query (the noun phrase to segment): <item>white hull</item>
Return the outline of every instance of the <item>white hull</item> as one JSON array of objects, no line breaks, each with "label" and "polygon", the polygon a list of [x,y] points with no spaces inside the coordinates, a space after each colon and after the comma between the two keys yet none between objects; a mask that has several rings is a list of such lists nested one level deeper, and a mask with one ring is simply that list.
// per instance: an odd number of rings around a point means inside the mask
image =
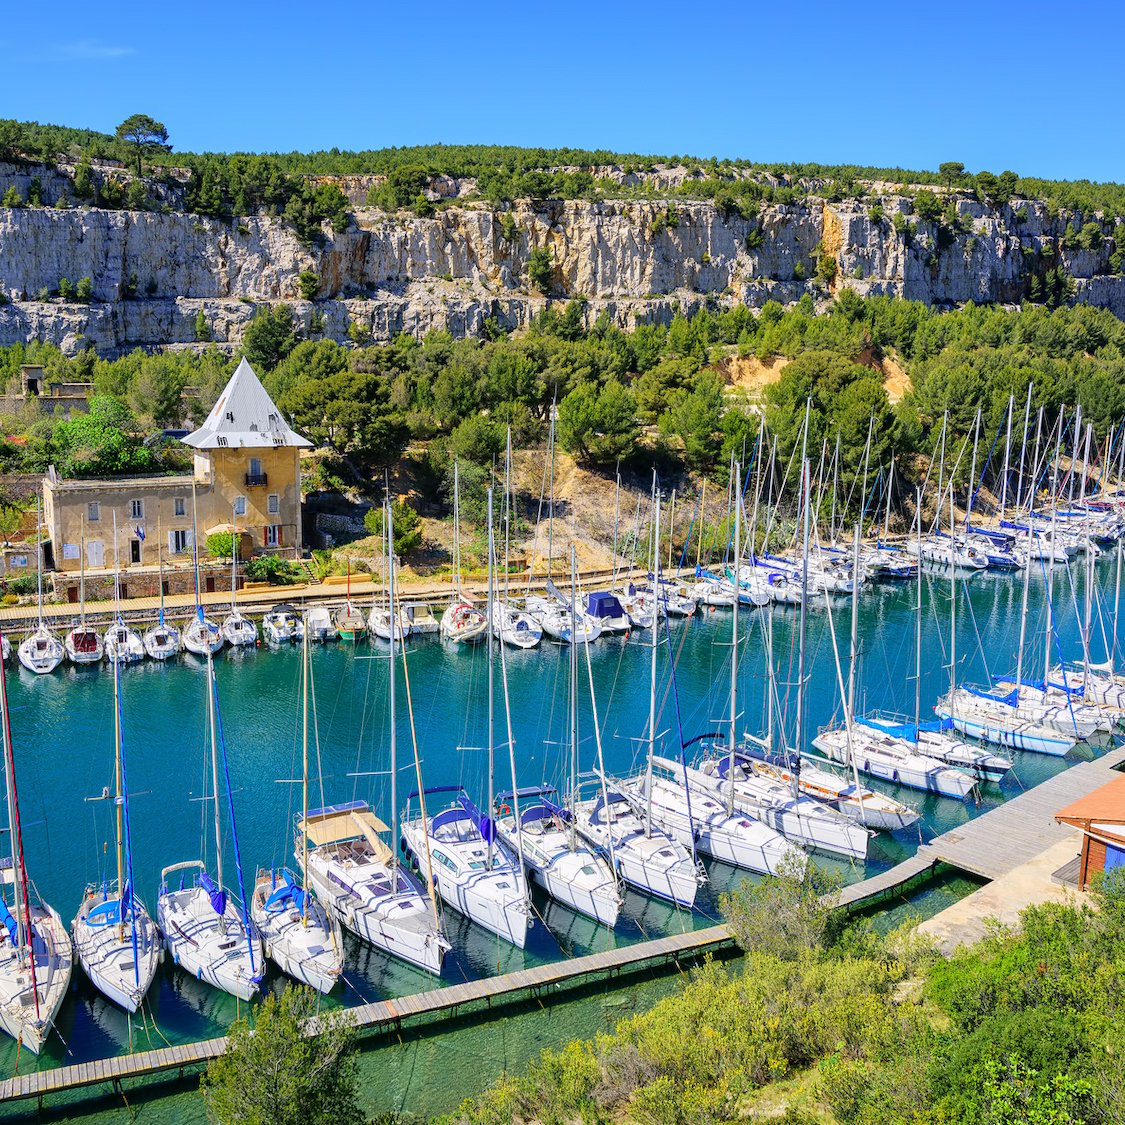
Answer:
[{"label": "white hull", "polygon": [[171,626],[157,624],[151,627],[146,631],[143,637],[143,643],[148,656],[154,660],[163,661],[170,659],[180,652],[182,644],[180,631]]},{"label": "white hull", "polygon": [[33,991],[29,964],[20,964],[13,939],[0,943],[0,1026],[26,1049],[37,1055],[41,1052],[69,986],[73,963],[71,940],[57,912],[44,904],[35,903],[31,908],[32,927],[36,938],[33,951],[36,987]]},{"label": "white hull", "polygon": [[410,623],[405,620],[401,610],[398,615],[398,619],[393,628],[389,611],[384,607],[373,607],[369,612],[367,619],[367,626],[372,635],[383,641],[392,641],[392,632],[394,641],[404,641],[410,634]]},{"label": "white hull", "polygon": [[773,831],[804,847],[854,859],[866,859],[869,837],[867,831],[844,813],[828,808],[811,797],[794,795],[791,789],[763,775],[741,768],[736,761],[734,778],[721,776],[728,762],[718,755],[686,770],[688,782],[695,791],[723,804],[732,799],[734,807],[741,813],[754,818]]},{"label": "white hull", "polygon": [[[522,840],[524,862],[533,880],[541,886],[549,896],[574,910],[610,927],[615,925],[622,904],[617,882],[606,860],[592,851],[576,838],[572,849],[571,829],[544,819],[525,820],[522,830],[517,837],[514,816],[505,816],[502,811],[496,822],[497,832],[513,853],[517,853]],[[525,807],[521,807],[521,817],[526,815]]]},{"label": "white hull", "polygon": [[310,642],[322,643],[335,639],[337,635],[330,615],[327,609],[321,606],[312,606],[306,613],[305,624]]},{"label": "white hull", "polygon": [[[696,850],[733,866],[763,874],[775,874],[787,865],[795,865],[796,871],[804,871],[806,855],[776,831],[740,812],[728,814],[726,808],[710,794],[694,789],[686,791],[682,783],[654,775],[652,786],[652,814],[653,822],[689,850],[694,837]],[[628,783],[627,788],[642,815],[647,807],[646,777],[641,776]]]},{"label": "white hull", "polygon": [[186,621],[181,633],[182,646],[189,652],[197,656],[206,657],[209,651],[214,655],[225,645],[222,631],[216,623],[207,618],[201,620],[197,615]]},{"label": "white hull", "polygon": [[442,616],[440,624],[440,632],[443,639],[463,643],[477,643],[485,638],[487,631],[487,618],[480,610],[463,601],[456,600],[447,607]]},{"label": "white hull", "polygon": [[257,629],[254,623],[236,610],[230,613],[223,622],[222,629],[223,638],[232,648],[254,646],[258,639]]},{"label": "white hull", "polygon": [[264,615],[262,623],[262,633],[269,644],[277,646],[298,643],[303,639],[304,628],[299,617],[294,613],[271,611]]},{"label": "white hull", "polygon": [[496,600],[492,605],[493,634],[511,647],[526,649],[533,648],[540,643],[543,633],[542,627],[530,615]]},{"label": "white hull", "polygon": [[141,637],[133,630],[119,622],[106,631],[104,643],[105,658],[109,661],[123,666],[141,662],[145,657],[145,649]]},{"label": "white hull", "polygon": [[[105,901],[100,890],[89,888],[72,927],[75,951],[81,966],[97,989],[114,1003],[130,1012],[137,1011],[155,976],[162,950],[160,934],[140,899],[133,898],[133,917],[122,926],[115,921],[114,900]],[[136,943],[136,956],[134,960],[134,932]],[[113,915],[106,919],[107,910]]]},{"label": "white hull", "polygon": [[21,665],[29,671],[39,675],[50,673],[56,669],[63,659],[65,651],[63,644],[54,634],[41,625],[36,631],[21,642],[18,648],[18,658]]},{"label": "white hull", "polygon": [[284,894],[289,888],[270,871],[259,871],[251,903],[251,917],[263,941],[266,956],[275,962],[286,975],[325,994],[331,991],[339,981],[343,965],[343,945],[339,922],[332,918],[316,898],[301,891],[301,899]]},{"label": "white hull", "polygon": [[402,824],[402,835],[424,879],[428,869],[428,855],[435,858],[432,877],[441,900],[474,922],[520,948],[524,948],[530,921],[526,879],[503,849],[495,844],[492,849],[493,869],[487,869],[488,846],[467,817],[442,824],[439,813],[428,822],[440,824],[434,835],[420,819]]},{"label": "white hull", "polygon": [[78,627],[68,633],[64,642],[66,657],[71,663],[78,665],[88,665],[98,663],[103,659],[104,649],[101,637],[90,627]]},{"label": "white hull", "polygon": [[575,809],[577,830],[582,837],[616,865],[618,875],[631,886],[643,892],[689,908],[694,904],[700,881],[699,873],[685,848],[658,827],[648,832],[630,804],[623,796],[610,792],[612,818],[608,822],[600,798],[579,802]]},{"label": "white hull", "polygon": [[973,701],[974,697],[964,697],[959,694],[954,708],[950,710],[948,696],[935,706],[935,714],[944,719],[950,719],[955,729],[967,736],[999,746],[1062,757],[1076,745],[1077,739],[1038,725],[1020,716],[1011,708],[994,709],[977,706]]},{"label": "white hull", "polygon": [[158,898],[158,923],[164,936],[166,947],[177,965],[196,978],[244,1000],[249,1000],[258,992],[263,969],[260,937],[253,928],[248,936],[234,902],[228,899],[222,918],[216,913],[206,890],[199,885],[188,885],[178,890],[162,890]]},{"label": "white hull", "polygon": [[[906,748],[908,744],[896,745],[896,740],[857,725],[851,732],[850,748],[857,769],[861,772],[886,781],[960,800],[970,796],[977,784],[977,780],[965,773]],[[830,759],[843,765],[849,764],[849,737],[844,729],[823,731],[813,739],[813,745]]]},{"label": "white hull", "polygon": [[[435,976],[440,975],[444,956],[450,945],[434,921],[432,907],[420,886],[400,864],[396,866],[397,880],[392,880],[390,864],[376,857],[360,843],[353,848],[331,845],[309,852],[306,880],[329,911],[342,925],[363,940],[386,953],[414,965]],[[301,856],[299,847],[296,853],[299,864]]]}]

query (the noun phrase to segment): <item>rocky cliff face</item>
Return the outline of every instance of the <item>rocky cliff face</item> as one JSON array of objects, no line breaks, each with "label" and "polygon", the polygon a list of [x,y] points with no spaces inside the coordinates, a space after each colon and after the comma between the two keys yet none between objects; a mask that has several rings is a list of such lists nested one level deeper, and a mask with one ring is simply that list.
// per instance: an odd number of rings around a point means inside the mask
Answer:
[{"label": "rocky cliff face", "polygon": [[[107,355],[138,346],[195,345],[200,311],[215,342],[233,347],[259,304],[289,302],[307,327],[316,319],[325,335],[344,340],[350,330],[374,341],[443,327],[457,335],[480,332],[489,316],[505,327],[520,327],[543,306],[546,298],[528,288],[527,267],[531,250],[549,247],[555,267],[551,299],[585,297],[591,320],[605,310],[621,326],[669,318],[709,302],[792,302],[808,291],[821,303],[845,286],[858,292],[896,295],[938,305],[1023,299],[1032,270],[1057,261],[1075,280],[1075,300],[1104,306],[1125,319],[1125,277],[1109,275],[1110,238],[1096,250],[1065,250],[1062,245],[1068,220],[1080,227],[1084,217],[1052,217],[1041,203],[1019,201],[996,210],[962,198],[960,229],[940,240],[937,225],[917,221],[914,233],[896,231],[892,219],[911,208],[908,198],[884,197],[882,221],[869,215],[870,201],[769,205],[752,221],[724,216],[710,203],[623,201],[523,204],[501,213],[471,202],[452,206],[429,218],[359,209],[347,232],[326,234],[320,247],[304,247],[289,228],[273,218],[241,218],[228,223],[177,212],[135,212],[78,208],[0,208],[0,324],[0,344],[40,338],[73,350],[91,344]],[[91,304],[64,303],[52,296],[61,278],[93,280]],[[312,269],[321,283],[315,302],[299,299],[298,273]],[[836,260],[832,283],[813,279],[821,252]]]}]

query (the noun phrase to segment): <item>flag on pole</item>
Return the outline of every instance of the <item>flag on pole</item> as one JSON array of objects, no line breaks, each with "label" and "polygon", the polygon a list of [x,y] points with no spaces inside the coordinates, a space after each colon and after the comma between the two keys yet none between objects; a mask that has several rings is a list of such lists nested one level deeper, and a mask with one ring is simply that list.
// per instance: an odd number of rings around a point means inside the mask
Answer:
[{"label": "flag on pole", "polygon": [[145,535],[144,528],[139,524],[135,526],[135,533],[138,539],[143,542],[145,539]]}]

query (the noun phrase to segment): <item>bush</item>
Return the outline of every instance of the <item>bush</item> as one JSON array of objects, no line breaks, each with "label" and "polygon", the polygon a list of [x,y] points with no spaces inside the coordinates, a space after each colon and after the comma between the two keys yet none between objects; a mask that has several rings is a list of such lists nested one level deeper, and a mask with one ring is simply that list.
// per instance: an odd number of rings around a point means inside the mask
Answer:
[{"label": "bush", "polygon": [[84,303],[88,303],[92,300],[93,292],[93,287],[92,280],[88,275],[78,281],[75,291],[75,297],[77,301]]},{"label": "bush", "polygon": [[529,257],[527,271],[530,285],[545,295],[549,292],[552,284],[553,274],[552,254],[550,248],[543,247],[532,250]]},{"label": "bush", "polygon": [[309,301],[314,300],[320,288],[320,280],[318,274],[309,268],[299,272],[298,279],[299,290],[302,299]]},{"label": "bush", "polygon": [[230,560],[234,549],[233,532],[217,532],[207,537],[206,542],[206,550],[211,557]]},{"label": "bush", "polygon": [[[302,576],[302,569],[295,563],[275,555],[261,555],[248,560],[244,569],[246,578],[254,582],[267,581],[272,585],[293,585],[300,581]],[[210,539],[218,536],[209,537],[208,544],[210,550]]]},{"label": "bush", "polygon": [[74,288],[72,283],[67,277],[61,277],[58,283],[58,293],[60,298],[65,301],[69,301],[73,299],[74,295]]},{"label": "bush", "polygon": [[[393,551],[397,557],[403,557],[421,543],[423,532],[422,522],[417,513],[402,500],[397,500],[392,507],[392,525],[394,534]],[[370,508],[364,516],[364,527],[373,535],[382,536],[384,532],[384,514],[382,505],[377,505]]]}]

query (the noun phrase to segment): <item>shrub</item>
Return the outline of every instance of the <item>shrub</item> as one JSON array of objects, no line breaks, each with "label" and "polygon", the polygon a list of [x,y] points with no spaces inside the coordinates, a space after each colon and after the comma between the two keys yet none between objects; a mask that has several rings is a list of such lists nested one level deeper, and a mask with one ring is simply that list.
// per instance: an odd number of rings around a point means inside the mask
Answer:
[{"label": "shrub", "polygon": [[74,287],[70,280],[66,276],[59,279],[57,290],[60,298],[65,301],[69,301],[73,299],[74,295]]},{"label": "shrub", "polygon": [[15,185],[11,185],[4,194],[2,200],[0,200],[0,205],[7,208],[19,208],[24,206],[24,201]]},{"label": "shrub", "polygon": [[219,558],[231,559],[233,550],[233,532],[217,532],[207,537],[206,542],[206,550],[212,557]]},{"label": "shrub", "polygon": [[[248,560],[244,567],[246,577],[253,581],[267,581],[272,585],[294,585],[300,580],[302,573],[301,568],[295,563],[275,555],[262,555]],[[207,543],[210,550],[210,537]]]},{"label": "shrub", "polygon": [[298,284],[301,298],[308,301],[314,300],[320,288],[320,280],[318,274],[309,268],[300,272],[298,276]]},{"label": "shrub", "polygon": [[532,250],[529,257],[527,270],[529,283],[543,294],[547,294],[551,287],[553,276],[552,254],[550,248],[545,247]]},{"label": "shrub", "polygon": [[[422,522],[417,513],[402,500],[397,500],[392,507],[392,526],[394,534],[393,551],[396,556],[401,557],[407,554],[421,543],[423,532]],[[373,535],[383,536],[384,532],[384,513],[382,505],[375,505],[368,510],[364,518],[365,528]]]},{"label": "shrub", "polygon": [[75,291],[75,296],[78,301],[84,303],[88,303],[92,300],[93,292],[93,287],[92,280],[88,275],[78,281]]}]

